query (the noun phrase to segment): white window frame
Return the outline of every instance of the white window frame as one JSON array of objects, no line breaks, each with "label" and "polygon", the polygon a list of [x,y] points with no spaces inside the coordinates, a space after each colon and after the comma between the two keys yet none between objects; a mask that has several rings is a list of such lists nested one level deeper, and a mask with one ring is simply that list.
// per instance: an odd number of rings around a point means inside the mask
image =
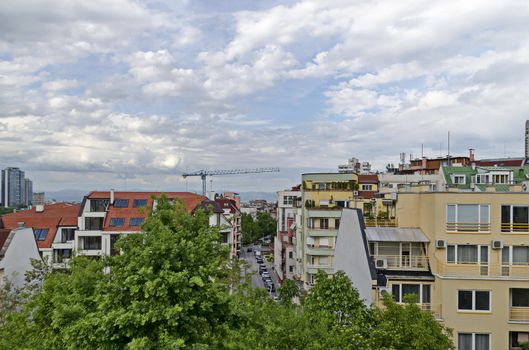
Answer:
[{"label": "white window frame", "polygon": [[[478,265],[482,264],[481,253],[481,247],[487,247],[487,261],[482,265],[488,265],[490,260],[490,252],[489,245],[466,244],[447,244],[447,246],[445,260],[447,264],[451,264],[472,265]],[[477,261],[475,262],[459,262],[458,259],[458,246],[477,246]],[[448,247],[450,246],[454,246],[454,262],[449,262],[448,259]]]},{"label": "white window frame", "polygon": [[[486,333],[464,332],[458,332],[457,335],[458,335],[457,340],[458,343],[459,341],[459,335],[462,334],[468,334],[472,335],[472,350],[475,350],[476,344],[476,343],[475,339],[477,334],[480,335],[488,335],[489,339],[489,350],[491,349],[492,340],[490,339],[492,338],[490,333]],[[459,343],[457,345],[458,350],[459,348],[460,350]]]},{"label": "white window frame", "polygon": [[[519,264],[521,263],[514,264],[513,261],[513,251],[514,247],[527,247],[527,246],[519,244],[513,244],[515,245],[504,246],[502,250],[501,251],[500,261],[502,266],[529,266],[529,259],[528,262],[525,264]],[[504,248],[508,248],[509,254],[508,265],[504,264],[503,259],[503,250]]]},{"label": "white window frame", "polygon": [[[448,210],[449,206],[455,206],[455,220],[453,223],[459,223],[459,214],[458,205],[478,205],[478,226],[484,224],[488,224],[489,230],[480,230],[478,227],[478,231],[472,231],[454,230],[450,230],[449,231],[447,227],[447,232],[467,233],[478,232],[490,232],[490,223],[491,215],[490,204],[472,203],[448,203],[446,206],[445,216],[445,220],[446,224],[453,222],[448,222]],[[481,206],[488,207],[488,222],[481,222]]]},{"label": "white window frame", "polygon": [[[462,174],[452,174],[452,182],[453,184],[462,185],[466,184],[466,176]],[[462,179],[462,181],[457,180],[459,179]]]},{"label": "white window frame", "polygon": [[362,184],[361,192],[362,191],[371,191],[373,190],[372,187],[374,185],[370,184]]},{"label": "white window frame", "polygon": [[[400,304],[404,304],[403,300],[403,289],[402,285],[404,284],[411,285],[419,285],[419,292],[417,304],[431,304],[433,288],[433,284],[427,283],[393,283],[392,286],[397,285],[399,285],[399,301],[395,301]],[[430,286],[430,302],[424,302],[423,299],[423,286],[426,285]]]},{"label": "white window frame", "polygon": [[[465,313],[465,312],[478,313],[491,313],[492,311],[492,291],[490,290],[486,290],[478,289],[474,290],[468,289],[458,289],[456,295],[457,307],[457,311]],[[489,303],[488,310],[476,310],[476,292],[488,292],[489,294]],[[459,309],[459,294],[460,290],[462,292],[472,292],[472,309]]]}]

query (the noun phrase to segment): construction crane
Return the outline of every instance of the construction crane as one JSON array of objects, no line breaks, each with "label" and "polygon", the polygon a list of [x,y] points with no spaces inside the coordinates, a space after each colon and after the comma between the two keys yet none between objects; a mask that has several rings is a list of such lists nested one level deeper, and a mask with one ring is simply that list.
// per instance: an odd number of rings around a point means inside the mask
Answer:
[{"label": "construction crane", "polygon": [[207,188],[207,176],[231,175],[244,174],[261,173],[274,172],[278,172],[281,170],[276,167],[269,167],[267,168],[240,169],[222,170],[201,170],[189,173],[182,174],[184,179],[190,176],[200,176],[202,180],[202,193],[205,197]]}]

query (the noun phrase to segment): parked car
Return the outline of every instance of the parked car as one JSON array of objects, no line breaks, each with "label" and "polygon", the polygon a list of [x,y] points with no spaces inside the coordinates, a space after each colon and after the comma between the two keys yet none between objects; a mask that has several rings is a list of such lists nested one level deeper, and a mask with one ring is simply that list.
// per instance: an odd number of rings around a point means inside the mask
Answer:
[{"label": "parked car", "polygon": [[261,257],[257,257],[256,260],[259,264],[262,264],[263,263],[263,259]]},{"label": "parked car", "polygon": [[251,252],[254,250],[250,247],[248,247],[247,250],[247,252]]},{"label": "parked car", "polygon": [[270,277],[269,273],[265,270],[262,274],[263,279],[266,279],[267,277],[270,278]]}]

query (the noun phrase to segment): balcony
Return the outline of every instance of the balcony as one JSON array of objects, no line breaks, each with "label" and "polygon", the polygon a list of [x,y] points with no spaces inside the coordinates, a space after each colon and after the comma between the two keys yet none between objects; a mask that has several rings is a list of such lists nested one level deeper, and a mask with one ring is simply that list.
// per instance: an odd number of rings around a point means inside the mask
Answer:
[{"label": "balcony", "polygon": [[385,260],[386,262],[387,269],[404,270],[428,270],[428,260],[427,256],[417,256],[395,255],[374,255],[372,256],[374,263],[378,260]]},{"label": "balcony", "polygon": [[339,218],[341,217],[342,209],[344,208],[340,207],[327,208],[325,207],[317,207],[313,208],[308,208],[308,216],[310,217],[331,218]]},{"label": "balcony", "polygon": [[510,321],[519,322],[528,322],[529,324],[529,307],[517,307],[511,306],[509,312],[509,319]]},{"label": "balcony", "polygon": [[313,237],[336,237],[338,232],[338,229],[325,229],[309,228],[307,232],[308,236]]},{"label": "balcony", "polygon": [[334,268],[331,265],[327,264],[323,265],[319,264],[307,264],[307,273],[311,274],[315,274],[319,271],[317,270],[322,270],[326,272],[327,273],[332,273],[334,272]]},{"label": "balcony", "polygon": [[307,250],[306,254],[308,255],[323,256],[333,256],[334,254],[334,249],[333,247],[323,246],[316,246],[308,244],[307,245]]},{"label": "balcony", "polygon": [[490,223],[468,222],[446,222],[446,231],[449,232],[490,232]]},{"label": "balcony", "polygon": [[380,218],[364,218],[364,220],[366,227],[398,227],[398,223],[396,219]]},{"label": "balcony", "polygon": [[440,304],[422,303],[424,304],[416,304],[424,311],[428,311],[432,313],[433,317],[437,320],[442,320],[442,305]]},{"label": "balcony", "polygon": [[470,277],[474,278],[478,277],[489,278],[503,278],[517,280],[529,280],[529,265],[512,265],[490,264],[466,263],[462,264],[460,263],[456,264],[450,263],[437,262],[437,271],[433,271],[441,276],[450,277]]}]

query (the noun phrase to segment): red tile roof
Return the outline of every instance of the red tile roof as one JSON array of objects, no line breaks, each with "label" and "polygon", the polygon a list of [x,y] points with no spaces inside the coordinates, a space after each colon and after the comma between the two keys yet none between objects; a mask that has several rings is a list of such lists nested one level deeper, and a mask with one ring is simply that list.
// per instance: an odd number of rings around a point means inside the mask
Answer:
[{"label": "red tile roof", "polygon": [[[146,213],[140,208],[133,208],[134,199],[147,199],[147,208],[152,208],[153,202],[152,197],[160,197],[163,193],[170,199],[175,199],[177,198],[183,201],[186,207],[186,210],[190,213],[198,204],[207,199],[207,197],[188,192],[122,192],[116,191],[114,194],[114,200],[125,199],[129,201],[127,208],[117,208],[112,205],[110,205],[103,224],[103,230],[106,231],[118,232],[127,231],[140,231],[140,226],[130,226],[130,218],[145,218],[147,213]],[[92,192],[86,197],[89,199],[110,199],[110,194],[109,190],[104,192]],[[110,226],[110,221],[114,218],[123,218],[125,221],[123,226],[113,227]]]},{"label": "red tile roof", "polygon": [[359,175],[358,176],[358,183],[363,184],[376,184],[380,181],[378,181],[378,176],[375,174],[361,174]]},{"label": "red tile roof", "polygon": [[236,201],[231,199],[225,198],[218,198],[214,200],[216,201],[224,211],[224,209],[229,209],[232,214],[240,211],[237,207]]},{"label": "red tile roof", "polygon": [[77,226],[77,218],[80,206],[79,204],[63,203],[44,205],[44,211],[38,213],[35,208],[32,209],[4,215],[0,218],[4,228],[9,231],[18,227],[18,222],[24,222],[24,226],[36,229],[48,229],[48,233],[44,241],[37,241],[38,248],[50,248],[55,237],[58,227],[65,226]]}]

